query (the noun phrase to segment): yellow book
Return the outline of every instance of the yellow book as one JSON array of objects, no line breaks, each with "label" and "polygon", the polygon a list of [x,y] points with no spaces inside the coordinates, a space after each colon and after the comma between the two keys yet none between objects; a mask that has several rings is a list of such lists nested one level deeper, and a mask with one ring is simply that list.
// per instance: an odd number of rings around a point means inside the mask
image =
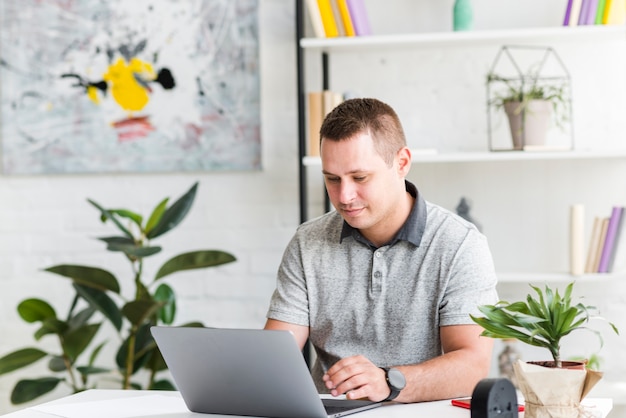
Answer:
[{"label": "yellow book", "polygon": [[626,0],[606,0],[605,7],[605,11],[603,20],[603,24],[610,25],[623,25],[626,21]]},{"label": "yellow book", "polygon": [[323,24],[326,37],[337,37],[339,34],[338,28],[334,18],[331,0],[318,0],[318,5]]},{"label": "yellow book", "polygon": [[344,28],[347,36],[355,36],[355,32],[351,17],[350,15],[348,6],[346,0],[337,0],[337,2],[339,9]]}]

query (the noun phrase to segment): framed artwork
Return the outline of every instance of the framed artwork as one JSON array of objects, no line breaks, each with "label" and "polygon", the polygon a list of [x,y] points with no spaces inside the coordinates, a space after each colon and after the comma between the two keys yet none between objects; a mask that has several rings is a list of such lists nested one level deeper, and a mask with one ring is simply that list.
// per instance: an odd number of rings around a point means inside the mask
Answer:
[{"label": "framed artwork", "polygon": [[0,121],[2,169],[5,174],[154,172],[220,170],[260,170],[260,90],[258,28],[258,0],[1,0],[0,5]]}]

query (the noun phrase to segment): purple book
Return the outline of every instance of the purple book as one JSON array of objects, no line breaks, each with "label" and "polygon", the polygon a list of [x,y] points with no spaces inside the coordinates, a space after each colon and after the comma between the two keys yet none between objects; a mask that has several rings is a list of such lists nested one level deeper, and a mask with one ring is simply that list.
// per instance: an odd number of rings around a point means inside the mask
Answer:
[{"label": "purple book", "polygon": [[568,0],[567,6],[564,19],[563,26],[568,26],[569,24],[570,17],[571,13],[572,4],[574,0]]},{"label": "purple book", "polygon": [[356,36],[371,35],[371,30],[367,13],[366,7],[363,0],[346,0],[348,7],[349,13],[352,21]]},{"label": "purple book", "polygon": [[598,8],[598,0],[587,0],[588,4],[588,10],[586,16],[585,22],[582,24],[589,25],[594,25],[595,23],[597,10]]},{"label": "purple book", "polygon": [[579,17],[578,21],[578,25],[585,25],[587,20],[587,17],[589,13],[589,10],[590,0],[582,0]]},{"label": "purple book", "polygon": [[609,219],[605,241],[602,250],[598,271],[600,273],[607,273],[609,270],[609,266],[619,230],[620,223],[624,208],[616,206],[613,207],[611,216]]}]

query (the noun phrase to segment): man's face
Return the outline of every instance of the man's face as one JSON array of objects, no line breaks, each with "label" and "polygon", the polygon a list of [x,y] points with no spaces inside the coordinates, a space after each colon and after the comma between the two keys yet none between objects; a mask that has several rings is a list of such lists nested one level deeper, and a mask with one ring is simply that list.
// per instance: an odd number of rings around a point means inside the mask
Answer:
[{"label": "man's face", "polygon": [[369,239],[379,236],[381,232],[389,222],[393,221],[393,212],[400,198],[405,196],[404,189],[404,174],[398,167],[398,158],[394,158],[394,164],[390,168],[375,150],[373,141],[369,133],[365,132],[346,140],[339,141],[323,140],[321,148],[322,169],[330,200],[335,208],[349,225],[360,230]]}]

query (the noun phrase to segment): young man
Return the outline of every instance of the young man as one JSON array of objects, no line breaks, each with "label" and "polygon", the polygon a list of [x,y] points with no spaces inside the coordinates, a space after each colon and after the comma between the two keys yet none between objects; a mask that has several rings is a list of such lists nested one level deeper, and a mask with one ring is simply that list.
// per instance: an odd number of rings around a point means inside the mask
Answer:
[{"label": "young man", "polygon": [[424,200],[413,184],[405,180],[411,165],[411,157],[400,121],[391,107],[375,99],[350,99],[338,106],[325,119],[320,130],[322,169],[329,197],[336,210],[301,225],[286,250],[278,272],[277,287],[272,298],[265,328],[291,330],[302,348],[309,338],[318,354],[312,372],[319,390],[338,395],[345,394],[349,399],[366,398],[375,401],[394,399],[403,402],[416,402],[470,395],[478,381],[487,376],[491,359],[492,339],[478,336],[483,330],[470,319],[470,314],[479,314],[478,305],[497,302],[495,271],[486,239],[474,226],[448,211]]}]

